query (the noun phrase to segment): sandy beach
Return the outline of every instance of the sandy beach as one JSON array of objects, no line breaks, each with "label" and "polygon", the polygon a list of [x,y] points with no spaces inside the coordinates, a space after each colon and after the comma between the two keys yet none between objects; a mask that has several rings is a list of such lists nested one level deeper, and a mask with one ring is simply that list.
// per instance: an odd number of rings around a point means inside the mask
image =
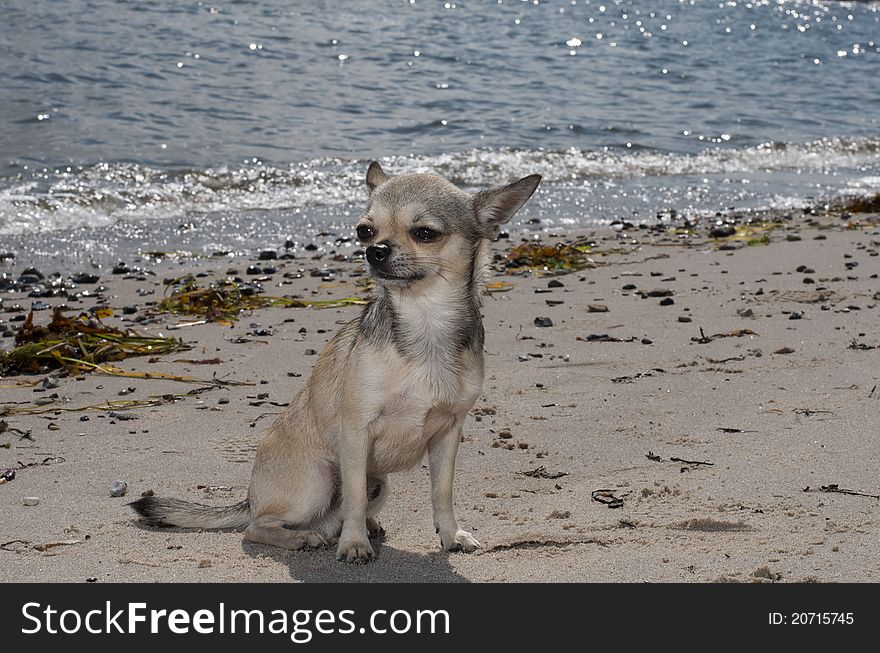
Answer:
[{"label": "sandy beach", "polygon": [[[195,274],[201,284],[230,275],[261,282],[267,295],[328,299],[359,295],[353,274],[360,265],[328,246],[315,251],[291,250],[289,258],[176,258],[129,260],[127,274],[100,270],[88,296],[73,302],[61,297],[31,298],[22,286],[3,293],[0,331],[15,332],[31,303],[68,304],[68,317],[105,304],[114,310],[105,324],[178,337],[192,347],[188,351],[116,362],[122,370],[198,377],[204,384],[88,373],[47,377],[45,373],[2,378],[0,470],[14,469],[14,478],[0,486],[0,555],[7,581],[120,582],[179,581],[430,581],[821,582],[880,581],[880,331],[880,232],[877,214],[795,213],[790,215],[738,213],[740,228],[732,238],[710,237],[710,224],[682,233],[671,226],[541,234],[541,243],[593,242],[588,267],[557,277],[506,267],[506,255],[522,236],[494,242],[491,281],[512,284],[484,298],[487,382],[467,424],[458,459],[456,498],[459,520],[484,543],[478,554],[443,554],[432,531],[427,468],[423,466],[392,477],[392,496],[380,520],[387,532],[374,563],[360,567],[336,562],[332,549],[290,552],[242,542],[241,532],[199,532],[143,527],[126,504],[148,492],[222,506],[245,497],[253,454],[273,417],[304,383],[324,343],[361,308],[265,308],[240,315],[233,326],[211,323],[168,329],[194,318],[166,313],[145,318],[171,278]],[[113,411],[105,402],[134,400],[156,404]],[[1,270],[16,280],[24,267],[10,258]],[[110,497],[116,480],[128,484],[125,497]],[[52,315],[49,309],[35,312],[34,323],[46,324]],[[747,221],[777,223],[770,229],[741,227]],[[246,275],[248,266],[273,267],[275,272]]]}]

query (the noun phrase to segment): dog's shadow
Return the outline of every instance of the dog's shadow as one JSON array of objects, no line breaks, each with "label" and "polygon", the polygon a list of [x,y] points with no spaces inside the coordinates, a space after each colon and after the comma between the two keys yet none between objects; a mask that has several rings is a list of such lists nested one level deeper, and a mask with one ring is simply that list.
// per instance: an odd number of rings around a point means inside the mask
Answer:
[{"label": "dog's shadow", "polygon": [[441,583],[466,583],[470,581],[456,572],[449,564],[449,556],[460,554],[442,552],[419,554],[389,547],[380,540],[371,540],[376,556],[369,564],[353,564],[336,561],[336,546],[294,551],[288,551],[275,547],[256,544],[243,540],[242,549],[248,555],[255,558],[269,558],[279,563],[288,565],[291,578],[296,581],[318,583],[323,582],[380,583],[384,582]]}]

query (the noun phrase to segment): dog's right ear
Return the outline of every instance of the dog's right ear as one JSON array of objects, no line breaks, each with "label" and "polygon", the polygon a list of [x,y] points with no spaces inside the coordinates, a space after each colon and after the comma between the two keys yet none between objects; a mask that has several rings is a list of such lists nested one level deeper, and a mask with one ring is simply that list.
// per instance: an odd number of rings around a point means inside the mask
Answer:
[{"label": "dog's right ear", "polygon": [[485,238],[492,240],[498,236],[501,226],[509,221],[531,196],[537,188],[541,180],[541,175],[533,174],[503,187],[497,187],[481,191],[474,196],[474,204],[475,212]]},{"label": "dog's right ear", "polygon": [[366,184],[371,194],[378,186],[390,179],[390,178],[384,171],[378,161],[373,161],[368,168],[366,175]]}]

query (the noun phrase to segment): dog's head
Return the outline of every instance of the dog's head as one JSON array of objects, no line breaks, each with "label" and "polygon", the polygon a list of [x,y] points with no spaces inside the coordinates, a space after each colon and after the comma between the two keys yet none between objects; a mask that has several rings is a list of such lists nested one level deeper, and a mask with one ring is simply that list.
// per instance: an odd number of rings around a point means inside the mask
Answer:
[{"label": "dog's head", "polygon": [[366,181],[370,194],[368,210],[357,224],[357,237],[366,248],[366,257],[371,274],[382,284],[400,287],[409,287],[422,281],[442,278],[453,284],[453,277],[473,276],[475,263],[483,240],[496,238],[502,224],[508,222],[533,194],[541,179],[540,175],[531,175],[505,186],[482,191],[474,195],[464,192],[442,177],[425,174],[409,174],[393,177],[386,175],[379,163],[374,161],[367,170]]}]

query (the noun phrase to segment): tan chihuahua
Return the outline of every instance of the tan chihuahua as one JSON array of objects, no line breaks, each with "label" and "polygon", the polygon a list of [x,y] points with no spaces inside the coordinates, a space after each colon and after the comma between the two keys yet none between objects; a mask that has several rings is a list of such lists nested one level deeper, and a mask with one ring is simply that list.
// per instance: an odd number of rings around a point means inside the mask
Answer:
[{"label": "tan chihuahua", "polygon": [[481,546],[475,537],[459,528],[453,509],[454,466],[464,419],[482,390],[484,333],[480,309],[488,243],[533,194],[542,177],[534,174],[507,185],[470,195],[441,177],[426,174],[387,176],[377,161],[370,164],[365,180],[370,192],[367,212],[357,224],[357,237],[366,247],[366,261],[377,284],[363,313],[340,330],[322,352],[310,378],[272,427],[257,451],[247,501],[221,508],[149,496],[130,504],[149,524],[196,528],[245,528],[246,540],[291,549],[338,542],[337,560],[362,563],[374,557],[369,538],[381,532],[376,516],[389,494],[387,474],[412,468],[428,453],[435,529],[444,549],[470,552]]}]

